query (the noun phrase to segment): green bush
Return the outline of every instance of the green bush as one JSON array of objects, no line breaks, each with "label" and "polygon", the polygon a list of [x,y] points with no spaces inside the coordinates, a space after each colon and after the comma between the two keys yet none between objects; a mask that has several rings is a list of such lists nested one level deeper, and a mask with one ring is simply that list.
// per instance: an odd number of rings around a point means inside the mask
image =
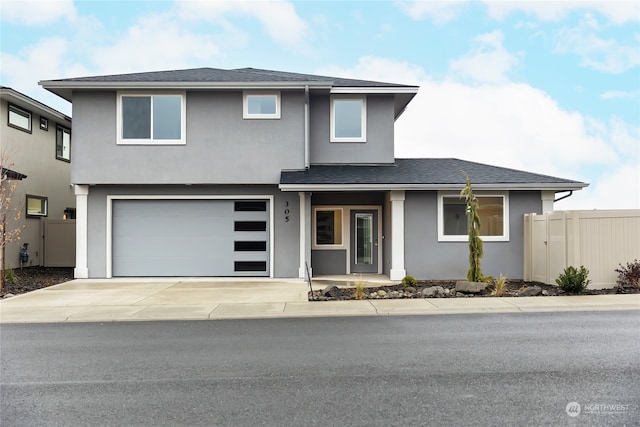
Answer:
[{"label": "green bush", "polygon": [[591,281],[587,279],[589,272],[584,266],[580,266],[580,270],[572,266],[569,267],[565,268],[564,272],[560,274],[556,282],[560,288],[566,292],[573,293],[580,293],[585,290],[590,282]]},{"label": "green bush", "polygon": [[407,287],[412,286],[416,286],[417,282],[417,281],[413,276],[407,275],[402,280],[402,286]]},{"label": "green bush", "polygon": [[617,283],[621,287],[631,287],[636,289],[640,289],[640,261],[636,259],[632,262],[627,262],[626,267],[619,263],[619,268],[614,270],[618,275]]},{"label": "green bush", "polygon": [[9,268],[5,270],[5,282],[8,283],[12,284],[16,282],[18,278],[17,277],[14,270],[11,268]]}]

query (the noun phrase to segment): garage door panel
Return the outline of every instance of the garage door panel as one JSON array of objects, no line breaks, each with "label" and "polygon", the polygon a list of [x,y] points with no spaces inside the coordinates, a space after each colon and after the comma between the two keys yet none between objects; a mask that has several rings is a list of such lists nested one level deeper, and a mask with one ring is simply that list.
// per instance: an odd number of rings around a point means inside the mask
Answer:
[{"label": "garage door panel", "polygon": [[[265,201],[239,204],[232,200],[114,200],[112,207],[112,275],[117,276],[269,276],[269,204]],[[240,244],[237,251],[235,241],[248,241],[254,243],[245,245]],[[234,211],[239,206],[244,209],[259,209],[255,210]]]}]

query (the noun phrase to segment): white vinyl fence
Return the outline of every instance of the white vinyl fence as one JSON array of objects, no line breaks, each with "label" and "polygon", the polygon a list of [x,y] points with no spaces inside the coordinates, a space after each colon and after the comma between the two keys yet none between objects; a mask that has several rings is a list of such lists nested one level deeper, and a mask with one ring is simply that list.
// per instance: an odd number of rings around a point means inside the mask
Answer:
[{"label": "white vinyl fence", "polygon": [[640,260],[640,210],[595,210],[591,211],[559,211],[543,214],[524,214],[524,279],[555,285],[555,280],[569,265],[578,268],[582,265],[588,269],[591,289],[609,288],[615,286],[617,278],[616,267],[636,259]]}]

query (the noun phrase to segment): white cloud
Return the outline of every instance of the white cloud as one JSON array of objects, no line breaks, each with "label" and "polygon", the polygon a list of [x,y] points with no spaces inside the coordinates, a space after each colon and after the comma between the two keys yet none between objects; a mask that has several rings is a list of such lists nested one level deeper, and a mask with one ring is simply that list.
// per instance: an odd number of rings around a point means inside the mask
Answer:
[{"label": "white cloud", "polygon": [[97,48],[92,50],[92,59],[101,74],[110,73],[122,73],[153,70],[176,69],[192,66],[194,63],[209,62],[220,53],[218,46],[211,36],[196,34],[188,31],[185,26],[181,26],[167,15],[155,15],[142,18],[134,25],[129,28],[124,36],[111,45]]},{"label": "white cloud", "polygon": [[396,124],[395,140],[397,157],[452,157],[591,183],[587,190],[576,191],[573,196],[558,204],[557,209],[605,209],[621,207],[640,207],[640,201],[632,196],[623,201],[618,200],[626,192],[636,192],[640,181],[632,179],[640,177],[639,130],[615,117],[608,123],[602,123],[576,112],[564,110],[546,93],[529,85],[512,83],[472,86],[448,80],[434,81],[427,76],[422,68],[409,63],[368,56],[363,58],[351,69],[329,68],[320,71],[331,75],[420,85],[420,91]]},{"label": "white cloud", "polygon": [[626,91],[615,90],[611,90],[601,94],[600,98],[605,100],[614,99],[631,99],[640,97],[640,90]]},{"label": "white cloud", "polygon": [[603,174],[587,188],[574,192],[572,196],[554,204],[554,209],[558,210],[607,209],[640,209],[640,167],[629,164],[623,164],[618,167],[609,170]]},{"label": "white cloud", "polygon": [[302,47],[309,34],[308,24],[298,15],[293,4],[283,0],[232,1],[184,0],[180,0],[178,4],[181,18],[188,20],[197,20],[209,22],[225,23],[229,25],[225,18],[226,15],[235,14],[252,16],[262,24],[270,37],[278,43],[292,47]]},{"label": "white cloud", "polygon": [[440,0],[411,0],[409,1],[398,1],[397,4],[405,13],[415,20],[421,20],[427,17],[433,22],[437,24],[444,24],[456,18],[467,1],[461,0],[450,0],[446,1]]},{"label": "white cloud", "polygon": [[577,11],[593,11],[603,15],[614,24],[623,24],[629,22],[640,21],[640,5],[637,1],[623,0],[597,0],[575,1],[504,1],[486,0],[485,3],[488,9],[489,16],[498,20],[502,20],[514,12],[522,12],[533,15],[538,19],[544,21],[558,21],[564,18],[571,13]]},{"label": "white cloud", "polygon": [[597,35],[602,29],[598,22],[592,14],[586,14],[578,25],[574,27],[565,27],[558,31],[554,39],[554,50],[558,53],[570,53],[581,57],[581,65],[608,73],[618,74],[640,65],[640,50],[636,44],[625,45],[612,38],[605,39]]},{"label": "white cloud", "polygon": [[359,79],[367,79],[384,82],[417,85],[428,78],[421,67],[409,63],[405,61],[402,62],[391,59],[372,56],[365,56],[360,58],[358,63],[352,68],[345,68],[334,66],[324,67],[315,71],[318,75],[327,75],[339,77]]},{"label": "white cloud", "polygon": [[498,83],[507,81],[507,75],[510,70],[518,64],[518,58],[506,50],[503,45],[503,34],[499,29],[492,32],[480,35],[475,38],[476,46],[471,52],[459,58],[451,60],[449,66],[451,71],[460,76],[472,79],[479,82],[490,83]]},{"label": "white cloud", "polygon": [[59,37],[41,39],[37,44],[24,48],[18,56],[2,52],[0,59],[1,64],[0,75],[4,83],[16,90],[32,97],[66,114],[71,114],[71,104],[36,85],[38,81],[67,77],[71,75],[82,75],[86,69],[78,64],[67,62],[63,59],[69,55],[69,41]]},{"label": "white cloud", "polygon": [[64,18],[71,21],[75,20],[77,12],[72,0],[0,0],[0,16],[2,21],[33,26],[37,26],[51,23]]}]

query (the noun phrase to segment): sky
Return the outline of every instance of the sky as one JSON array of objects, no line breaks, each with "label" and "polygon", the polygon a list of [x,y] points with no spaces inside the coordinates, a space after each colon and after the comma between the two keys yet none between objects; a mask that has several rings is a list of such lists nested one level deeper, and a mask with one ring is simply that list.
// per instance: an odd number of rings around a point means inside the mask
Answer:
[{"label": "sky", "polygon": [[248,67],[417,85],[421,90],[395,124],[395,157],[452,157],[587,182],[590,186],[555,204],[555,210],[590,209],[640,209],[640,1],[284,1],[220,1],[180,0],[146,1],[0,0],[0,83],[32,97],[70,116],[72,105],[39,87],[38,81],[62,78],[206,67],[230,69]]}]

